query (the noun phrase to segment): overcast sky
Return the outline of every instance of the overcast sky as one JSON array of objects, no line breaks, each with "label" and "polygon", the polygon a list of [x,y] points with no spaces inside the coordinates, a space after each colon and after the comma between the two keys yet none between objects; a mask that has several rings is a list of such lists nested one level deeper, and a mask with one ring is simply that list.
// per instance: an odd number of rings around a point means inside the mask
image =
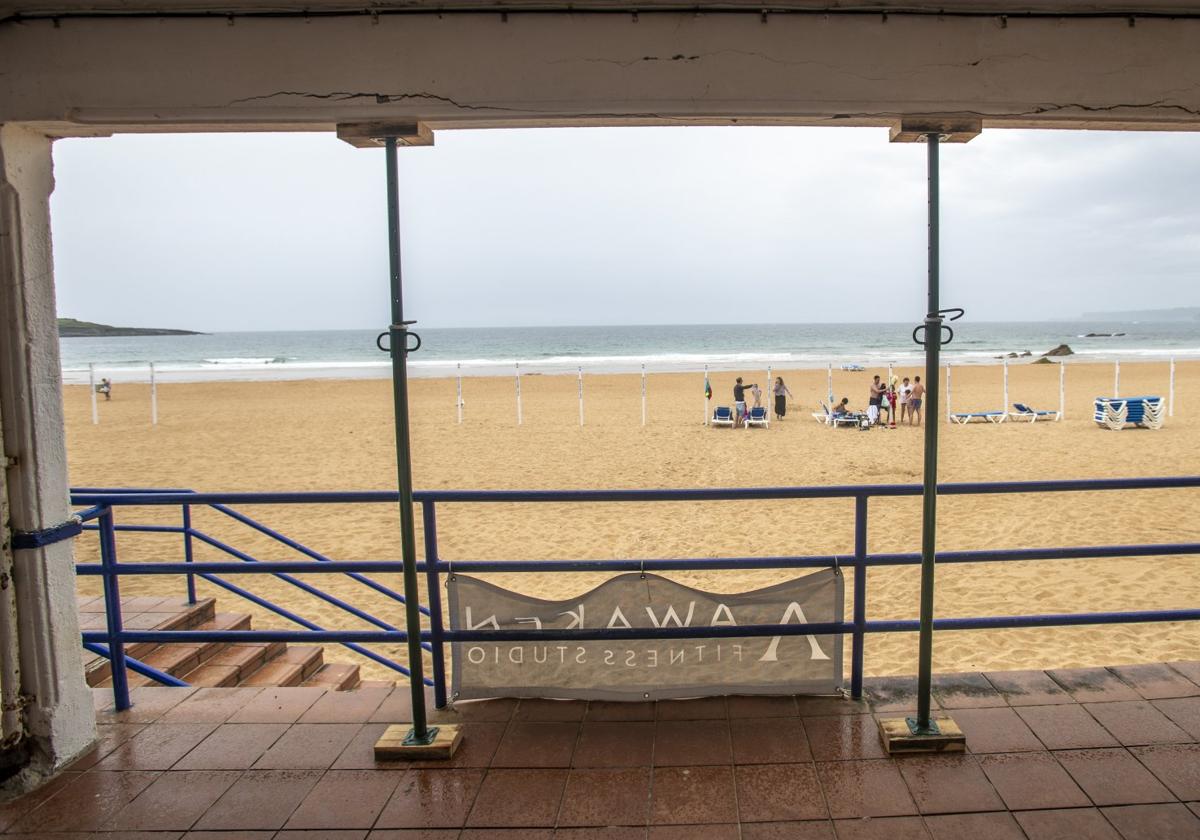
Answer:
[{"label": "overcast sky", "polygon": [[[402,234],[407,316],[429,326],[875,321],[913,321],[923,315],[926,254],[925,147],[889,144],[884,129],[692,128],[441,131],[434,147],[400,150]],[[137,136],[66,140],[55,143],[56,190],[51,202],[59,315],[118,325],[187,328],[205,331],[368,328],[388,323],[388,282],[383,151],[354,149],[326,134]],[[964,146],[942,146],[943,306],[962,306],[976,320],[1043,320],[1101,310],[1200,305],[1200,134],[993,131]]]}]

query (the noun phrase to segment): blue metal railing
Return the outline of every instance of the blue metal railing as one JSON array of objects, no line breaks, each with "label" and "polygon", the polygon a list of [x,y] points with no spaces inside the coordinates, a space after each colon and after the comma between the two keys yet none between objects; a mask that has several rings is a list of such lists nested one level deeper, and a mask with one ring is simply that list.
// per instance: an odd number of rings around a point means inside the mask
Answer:
[{"label": "blue metal railing", "polygon": [[[850,692],[861,697],[866,633],[916,632],[918,620],[866,620],[867,570],[873,566],[918,565],[920,553],[870,553],[867,548],[868,502],[872,498],[921,496],[920,485],[843,486],[668,490],[505,491],[417,491],[413,500],[422,507],[425,558],[415,564],[426,576],[430,604],[420,609],[429,622],[420,639],[433,660],[431,672],[436,706],[446,706],[445,643],[473,641],[566,641],[850,634],[852,643]],[[87,506],[79,515],[97,522],[102,562],[77,566],[78,574],[103,577],[106,602],[107,630],[82,633],[86,645],[106,644],[113,664],[113,687],[117,709],[128,708],[125,643],[277,641],[337,642],[407,675],[407,668],[360,646],[375,643],[407,643],[407,633],[375,619],[376,630],[327,630],[217,576],[235,574],[273,574],[364,619],[362,611],[293,578],[291,574],[348,574],[361,582],[363,572],[399,573],[402,561],[334,561],[227,507],[236,504],[322,504],[397,503],[397,492],[218,493],[88,488],[73,491],[72,504]],[[557,503],[722,501],[852,498],[855,512],[854,549],[846,554],[762,557],[509,561],[468,560],[444,561],[438,553],[436,505],[440,503]],[[852,620],[815,624],[554,630],[447,630],[443,624],[440,590],[442,573],[457,572],[577,572],[654,570],[820,568],[840,565],[854,569]],[[195,574],[302,625],[306,630],[198,631],[129,631],[121,625],[118,579],[123,575],[187,575],[190,582]],[[1200,542],[953,551],[938,553],[941,564],[1200,554]],[[1200,620],[1200,609],[942,618],[934,621],[934,630],[994,629]],[[1200,476],[943,484],[938,489],[942,495],[978,495],[1200,488]],[[115,536],[118,531],[170,532],[201,540],[239,560],[196,563],[187,542],[183,563],[119,563]],[[262,561],[206,535],[191,524],[190,508],[207,505],[304,554],[308,561]],[[184,526],[115,525],[113,509],[122,506],[175,506],[183,508]],[[398,602],[403,596],[380,584],[370,588]]]}]

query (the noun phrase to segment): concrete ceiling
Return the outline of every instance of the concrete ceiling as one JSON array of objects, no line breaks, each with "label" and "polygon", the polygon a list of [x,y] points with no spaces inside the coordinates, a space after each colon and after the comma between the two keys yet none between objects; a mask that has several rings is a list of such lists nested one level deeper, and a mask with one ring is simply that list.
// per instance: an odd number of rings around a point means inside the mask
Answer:
[{"label": "concrete ceiling", "polygon": [[1194,0],[768,0],[568,0],[306,0],[297,3],[286,0],[0,0],[0,18],[111,15],[141,15],[164,16],[207,14],[287,15],[380,14],[427,11],[493,10],[498,11],[631,11],[680,10],[873,13],[880,12],[959,15],[1144,16],[1200,17],[1200,8]]}]

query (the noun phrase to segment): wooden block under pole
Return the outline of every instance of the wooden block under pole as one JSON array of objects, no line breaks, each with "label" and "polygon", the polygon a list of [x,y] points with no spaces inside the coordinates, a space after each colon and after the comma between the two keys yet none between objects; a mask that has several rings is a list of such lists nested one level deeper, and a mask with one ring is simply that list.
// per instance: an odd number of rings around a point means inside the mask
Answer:
[{"label": "wooden block under pole", "polygon": [[412,724],[393,724],[388,727],[376,743],[374,751],[376,761],[407,760],[447,760],[452,757],[462,741],[461,727],[457,724],[439,724],[435,727],[431,726],[431,730],[436,729],[432,742],[428,744],[404,744],[405,740],[412,729]]},{"label": "wooden block under pole", "polygon": [[914,734],[906,718],[888,718],[879,720],[880,731],[885,748],[890,755],[965,752],[965,737],[959,726],[951,718],[943,716],[932,718],[939,731],[935,734]]}]

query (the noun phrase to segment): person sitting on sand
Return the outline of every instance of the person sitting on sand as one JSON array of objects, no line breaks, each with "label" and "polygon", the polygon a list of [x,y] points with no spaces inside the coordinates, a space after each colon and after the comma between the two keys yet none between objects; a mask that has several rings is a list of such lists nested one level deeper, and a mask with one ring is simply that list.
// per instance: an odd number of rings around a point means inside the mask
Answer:
[{"label": "person sitting on sand", "polygon": [[792,397],[791,392],[786,386],[782,377],[777,377],[773,386],[774,402],[774,410],[777,420],[782,420],[786,413],[786,397]]},{"label": "person sitting on sand", "polygon": [[743,377],[737,377],[733,390],[733,394],[735,405],[735,427],[741,426],[747,414],[745,395],[746,388],[755,389],[759,386],[753,384],[748,386],[743,384]]},{"label": "person sitting on sand", "polygon": [[99,385],[96,386],[96,393],[103,394],[106,401],[111,400],[111,381],[107,378],[102,378]]},{"label": "person sitting on sand", "polygon": [[911,395],[909,399],[909,421],[910,425],[921,426],[921,409],[925,388],[921,381],[920,376],[915,376]]}]

